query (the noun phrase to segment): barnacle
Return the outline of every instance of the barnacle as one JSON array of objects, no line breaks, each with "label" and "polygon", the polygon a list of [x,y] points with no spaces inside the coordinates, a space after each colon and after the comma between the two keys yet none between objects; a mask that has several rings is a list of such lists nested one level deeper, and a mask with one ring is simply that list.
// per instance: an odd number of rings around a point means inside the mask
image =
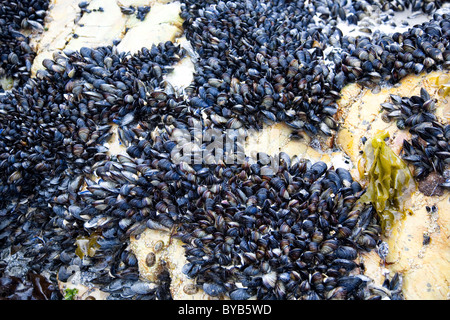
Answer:
[{"label": "barnacle", "polygon": [[394,153],[386,143],[385,140],[389,138],[389,133],[380,130],[365,146],[364,155],[365,164],[359,167],[361,176],[365,175],[368,179],[368,184],[366,193],[361,197],[361,201],[366,202],[372,202],[378,214],[385,233],[389,234],[394,222],[403,219],[407,210],[406,200],[416,188],[416,184],[410,171],[406,163]]}]

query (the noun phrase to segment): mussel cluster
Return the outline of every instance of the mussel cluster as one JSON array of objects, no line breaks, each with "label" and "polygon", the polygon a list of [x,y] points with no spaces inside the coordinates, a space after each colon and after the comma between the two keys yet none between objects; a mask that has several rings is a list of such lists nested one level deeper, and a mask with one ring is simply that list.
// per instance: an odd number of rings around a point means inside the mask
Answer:
[{"label": "mussel cluster", "polygon": [[[209,107],[211,111],[227,118],[237,117],[249,127],[260,128],[264,120],[285,122],[296,130],[303,130],[312,134],[323,133],[330,135],[338,127],[333,116],[336,112],[336,101],[343,86],[354,81],[373,89],[383,83],[395,83],[407,75],[431,71],[439,66],[447,68],[450,57],[448,53],[450,24],[447,16],[436,14],[429,22],[411,27],[407,32],[388,35],[376,30],[371,35],[354,37],[350,34],[344,35],[338,25],[338,21],[354,24],[371,14],[375,7],[383,11],[414,10],[426,10],[421,1],[353,1],[221,1],[183,1],[181,17],[185,19],[184,25],[186,36],[199,56],[194,82],[201,100],[194,101],[197,107]],[[435,1],[432,6],[439,7],[441,1]]]},{"label": "mussel cluster", "polygon": [[430,173],[434,173],[438,181],[434,184],[433,188],[440,193],[439,188],[450,188],[448,177],[445,177],[445,171],[448,167],[450,156],[450,124],[445,124],[440,122],[434,113],[436,106],[436,99],[431,98],[428,92],[422,88],[420,92],[420,96],[402,97],[395,95],[391,95],[391,102],[386,102],[381,105],[386,112],[386,117],[388,121],[395,119],[398,128],[402,130],[408,129],[412,136],[410,140],[403,140],[402,158],[412,164],[415,168],[414,173],[415,177],[418,181],[422,181],[430,175]]},{"label": "mussel cluster", "polygon": [[[93,49],[83,48],[78,52],[55,53],[53,60],[43,60],[44,69],[38,71],[36,78],[31,79],[22,87],[14,89],[1,99],[1,180],[0,200],[2,207],[1,239],[3,248],[11,248],[11,254],[22,248],[30,258],[28,266],[40,270],[58,270],[60,266],[70,262],[74,257],[81,265],[81,259],[74,255],[76,239],[84,236],[91,237],[89,225],[96,226],[92,220],[83,227],[84,220],[91,215],[101,217],[96,213],[105,210],[83,198],[88,196],[80,190],[84,184],[97,196],[102,190],[90,185],[89,176],[100,172],[103,161],[110,160],[104,143],[111,137],[111,123],[117,122],[125,140],[131,144],[127,151],[134,156],[145,140],[140,140],[161,122],[161,118],[178,111],[177,102],[159,87],[168,66],[179,60],[184,50],[170,42],[154,46],[150,50],[144,49],[136,55],[119,54],[111,47]],[[103,265],[114,262],[119,266],[122,257],[132,265],[127,270],[130,278],[138,279],[136,259],[123,247],[125,236],[118,233],[96,240],[101,247],[95,255],[96,277],[109,276],[108,272],[118,278],[114,264],[110,270]],[[134,131],[126,128],[136,117],[135,126],[139,123],[148,126]],[[140,221],[126,209],[122,215]],[[60,278],[63,282],[68,278],[62,269]],[[149,148],[143,148],[142,153],[149,156]],[[117,169],[118,175],[127,174],[123,170]],[[109,175],[117,172],[110,168]],[[106,221],[100,221],[100,225],[106,225]],[[125,182],[118,177],[117,182]]]},{"label": "mussel cluster", "polygon": [[[147,228],[167,231],[184,242],[187,262],[182,271],[196,280],[196,285],[212,296],[227,296],[233,299],[351,299],[401,298],[399,276],[386,281],[384,290],[373,288],[369,279],[362,275],[364,266],[356,261],[358,253],[377,247],[381,230],[373,205],[357,201],[365,191],[344,168],[328,168],[324,162],[313,163],[281,153],[275,156],[259,153],[258,158],[246,157],[237,137],[249,128],[260,128],[265,121],[285,122],[293,128],[315,134],[331,135],[337,128],[336,112],[340,89],[348,82],[395,82],[408,73],[448,67],[449,17],[444,14],[434,14],[433,19],[402,34],[352,38],[335,27],[338,19],[356,24],[372,5],[384,10],[419,9],[431,12],[440,6],[440,2],[405,1],[341,1],[181,1],[186,35],[197,55],[195,80],[182,94],[165,81],[165,75],[187,54],[184,48],[171,42],[161,43],[133,54],[118,52],[115,46],[64,50],[43,61],[43,69],[25,83],[0,97],[0,257],[2,264],[0,280],[15,289],[19,282],[33,285],[42,273],[55,288],[58,280],[66,282],[76,271],[85,285],[97,285],[113,299],[170,299],[170,277],[163,272],[155,285],[140,279],[137,260],[128,245],[130,236],[137,236]],[[213,128],[220,135],[234,135],[221,152],[236,161],[217,161],[173,152]],[[115,126],[119,140],[126,148],[126,154],[112,154],[107,147]],[[424,68],[397,67],[412,48],[426,56],[410,60]],[[2,298],[17,297],[11,288]],[[45,297],[61,298],[56,291]],[[425,64],[425,59],[432,59],[434,63]],[[198,152],[207,147],[200,143]]]},{"label": "mussel cluster", "polygon": [[[49,4],[49,0],[32,0],[16,1],[2,0],[0,3],[0,78],[4,77],[13,79],[15,85],[22,85],[29,79],[31,68],[35,54],[30,45],[29,32],[42,32],[44,29],[44,19],[46,15]],[[0,92],[3,91],[1,84],[0,86]]]},{"label": "mussel cluster", "polygon": [[[186,254],[188,261],[183,270],[189,277],[196,278],[206,293],[212,296],[227,292],[232,299],[246,299],[255,296],[259,299],[270,299],[365,298],[363,287],[364,282],[360,277],[349,276],[349,272],[360,266],[355,261],[358,251],[375,249],[380,231],[373,207],[355,203],[363,192],[359,183],[354,182],[349,172],[343,169],[329,170],[324,162],[317,162],[312,164],[280,154],[282,159],[280,168],[271,176],[264,175],[265,167],[258,162],[223,168],[216,168],[215,183],[209,187],[202,186],[194,199],[186,199],[179,209],[189,215],[183,217],[177,233],[186,244]],[[191,188],[187,188],[182,194],[190,194]],[[196,179],[200,183],[209,176],[205,174],[204,179]]]},{"label": "mussel cluster", "polygon": [[127,7],[123,6],[120,6],[120,9],[123,14],[128,15],[136,14],[136,18],[142,21],[145,20],[146,15],[150,12],[151,8],[150,6],[138,6],[137,8],[131,5]]}]

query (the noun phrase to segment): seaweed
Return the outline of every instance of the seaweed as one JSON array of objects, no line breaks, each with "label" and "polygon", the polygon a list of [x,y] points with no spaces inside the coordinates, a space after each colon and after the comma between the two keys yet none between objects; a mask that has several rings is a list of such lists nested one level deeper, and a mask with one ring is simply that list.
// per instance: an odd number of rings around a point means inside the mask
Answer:
[{"label": "seaweed", "polygon": [[406,205],[407,201],[411,194],[417,187],[412,175],[406,163],[391,150],[386,141],[389,137],[389,133],[384,131],[379,131],[371,140],[366,143],[363,155],[365,162],[364,167],[359,167],[360,175],[367,177],[368,181],[367,190],[360,200],[364,202],[371,202],[374,206],[380,219],[381,225],[385,234],[389,234],[395,221],[401,221],[409,210]]},{"label": "seaweed", "polygon": [[445,98],[450,95],[450,75],[448,74],[438,74],[440,75],[433,76],[428,78],[428,80],[432,86],[438,89],[438,94]]},{"label": "seaweed", "polygon": [[64,300],[74,300],[76,296],[78,293],[78,289],[75,288],[71,289],[67,288],[66,290],[65,288]]},{"label": "seaweed", "polygon": [[94,233],[89,236],[90,237],[80,236],[78,237],[75,243],[77,247],[75,251],[76,255],[81,259],[82,259],[86,256],[93,257],[95,254],[96,250],[100,248],[100,246],[97,241],[99,237],[99,235],[95,233]]}]

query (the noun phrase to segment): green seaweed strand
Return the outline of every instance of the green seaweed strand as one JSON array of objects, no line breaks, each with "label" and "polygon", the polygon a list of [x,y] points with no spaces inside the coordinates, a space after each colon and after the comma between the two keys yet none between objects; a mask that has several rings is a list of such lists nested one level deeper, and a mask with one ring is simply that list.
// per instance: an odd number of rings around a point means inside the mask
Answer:
[{"label": "green seaweed strand", "polygon": [[64,292],[65,292],[64,299],[65,300],[74,300],[76,296],[78,293],[78,289],[74,288],[72,289],[67,288]]},{"label": "green seaweed strand", "polygon": [[405,204],[407,198],[416,187],[413,177],[405,162],[400,158],[386,145],[385,140],[389,138],[389,133],[384,131],[379,131],[366,145],[364,152],[364,156],[366,163],[366,175],[369,181],[366,193],[361,197],[361,201],[366,202],[371,202],[374,206],[380,218],[383,229],[385,234],[390,232],[394,222],[404,218],[406,213]]}]

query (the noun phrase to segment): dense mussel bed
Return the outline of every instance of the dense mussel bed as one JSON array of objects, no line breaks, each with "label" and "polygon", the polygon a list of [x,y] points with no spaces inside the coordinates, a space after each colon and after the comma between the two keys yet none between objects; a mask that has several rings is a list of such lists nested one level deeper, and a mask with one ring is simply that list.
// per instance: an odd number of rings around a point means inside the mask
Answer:
[{"label": "dense mussel bed", "polygon": [[[184,31],[196,54],[196,71],[193,83],[181,94],[163,78],[188,53],[178,45],[168,41],[132,54],[117,51],[115,46],[62,51],[45,60],[34,78],[28,78],[33,55],[20,28],[40,28],[49,1],[2,1],[0,10],[1,44],[0,72],[19,80],[13,89],[0,97],[0,297],[4,299],[63,299],[56,281],[66,281],[76,265],[85,283],[100,287],[112,299],[170,299],[170,278],[163,272],[156,286],[145,285],[139,275],[137,259],[127,246],[131,235],[137,235],[146,228],[167,230],[184,243],[187,262],[182,271],[210,296],[227,296],[232,299],[356,299],[401,298],[401,279],[396,275],[381,288],[373,288],[364,273],[364,265],[357,262],[357,253],[376,249],[382,230],[373,204],[358,201],[365,191],[346,169],[329,167],[323,162],[312,162],[285,154],[271,155],[260,153],[257,159],[246,157],[237,137],[268,122],[285,122],[295,130],[304,130],[311,135],[333,135],[338,128],[336,113],[340,90],[348,83],[356,82],[371,89],[396,83],[407,75],[449,68],[450,19],[448,15],[436,12],[442,1],[183,1],[181,5]],[[410,10],[427,13],[433,18],[402,33],[387,34],[374,30],[367,36],[344,35],[337,25],[337,20],[355,24],[375,8],[383,12]],[[213,128],[222,135],[233,133],[236,140],[224,145],[223,154],[234,161],[212,161],[208,158],[195,161],[189,156],[174,159],[173,152],[183,140],[180,132],[187,132],[193,136],[204,133]],[[111,138],[113,125],[117,125],[120,142],[126,146],[127,154],[111,155],[104,144]],[[412,143],[405,148],[406,160],[413,160]],[[432,135],[438,129],[418,129],[414,122],[416,132]],[[437,156],[448,158],[446,151],[437,151]]]},{"label": "dense mussel bed", "polygon": [[[36,55],[30,45],[30,38],[25,34],[31,31],[35,31],[39,32],[44,30],[44,20],[49,4],[49,0],[33,0],[15,1],[1,0],[0,5],[0,78],[5,77],[11,77],[15,85],[22,85],[29,79],[33,60]],[[1,84],[0,86],[0,92],[3,91]]]}]

